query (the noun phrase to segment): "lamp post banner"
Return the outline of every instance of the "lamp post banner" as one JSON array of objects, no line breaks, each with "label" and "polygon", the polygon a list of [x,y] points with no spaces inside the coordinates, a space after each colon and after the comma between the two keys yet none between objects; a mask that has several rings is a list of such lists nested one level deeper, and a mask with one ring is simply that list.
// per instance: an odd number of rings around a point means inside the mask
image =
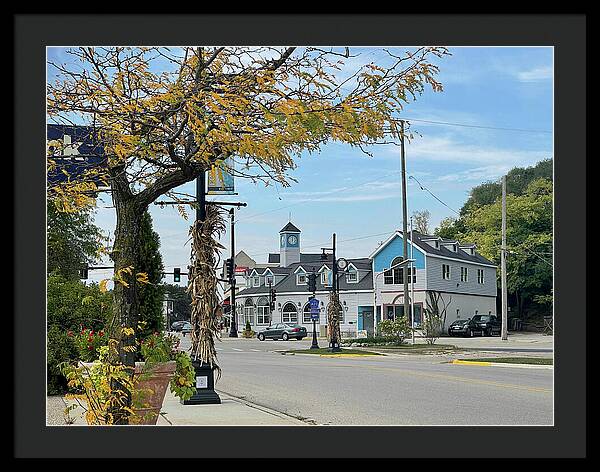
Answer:
[{"label": "lamp post banner", "polygon": [[234,177],[230,170],[233,170],[234,166],[234,162],[232,158],[227,158],[219,164],[212,166],[208,173],[208,189],[207,194],[212,195],[235,194]]}]

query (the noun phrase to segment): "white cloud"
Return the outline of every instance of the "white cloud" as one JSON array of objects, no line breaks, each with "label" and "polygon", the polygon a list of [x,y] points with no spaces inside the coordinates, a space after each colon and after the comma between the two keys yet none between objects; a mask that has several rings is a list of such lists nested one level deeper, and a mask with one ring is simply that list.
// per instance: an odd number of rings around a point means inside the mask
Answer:
[{"label": "white cloud", "polygon": [[[551,152],[539,150],[527,150],[503,148],[487,145],[462,143],[449,136],[424,136],[414,139],[406,148],[407,162],[413,161],[448,162],[456,165],[465,164],[478,164],[482,166],[499,165],[508,166],[532,164],[549,156]],[[388,155],[397,158],[398,154],[397,148],[392,146],[387,149]]]},{"label": "white cloud", "polygon": [[549,66],[545,66],[543,67],[538,67],[528,70],[518,71],[516,74],[517,79],[522,82],[535,82],[553,79],[553,68]]},{"label": "white cloud", "polygon": [[451,174],[444,175],[437,178],[438,181],[447,182],[460,182],[471,181],[480,182],[493,180],[507,173],[513,166],[501,164],[502,165],[493,165],[475,168]]}]

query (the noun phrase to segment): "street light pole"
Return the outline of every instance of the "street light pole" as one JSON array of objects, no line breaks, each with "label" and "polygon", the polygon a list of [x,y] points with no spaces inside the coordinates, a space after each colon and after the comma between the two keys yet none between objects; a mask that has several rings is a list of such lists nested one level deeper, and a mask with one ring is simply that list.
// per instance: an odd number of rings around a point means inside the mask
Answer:
[{"label": "street light pole", "polygon": [[230,311],[231,317],[230,330],[229,337],[237,338],[238,336],[236,321],[236,294],[235,263],[235,231],[234,208],[231,208],[230,210],[231,226],[230,224],[231,240],[231,258],[233,265],[233,270],[230,279]]},{"label": "street light pole", "polygon": [[[332,299],[337,301],[339,305],[339,299],[337,275],[336,245],[336,234],[333,232],[333,241],[332,248],[322,248],[322,259],[326,259],[325,250],[331,250],[333,259],[332,262],[332,275],[333,279],[332,284]],[[332,352],[337,352],[341,351],[340,344],[340,339],[338,339],[338,332],[337,328],[339,325],[339,313],[335,313],[337,324],[336,322],[333,332],[330,332],[330,337],[329,350]]]},{"label": "street light pole", "polygon": [[[193,358],[192,363],[195,371],[196,385],[196,391],[192,397],[187,400],[181,400],[181,403],[185,405],[212,404],[221,404],[221,399],[214,389],[215,384],[213,367],[208,364]],[[196,198],[197,202],[196,213],[196,224],[204,223],[206,216],[206,202],[205,185],[206,171],[202,170],[196,180]]]}]

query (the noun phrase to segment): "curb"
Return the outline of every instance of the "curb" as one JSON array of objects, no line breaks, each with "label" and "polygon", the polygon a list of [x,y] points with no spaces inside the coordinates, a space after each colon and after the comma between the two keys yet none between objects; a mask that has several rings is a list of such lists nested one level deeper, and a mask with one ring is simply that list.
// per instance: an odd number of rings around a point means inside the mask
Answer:
[{"label": "curb", "polygon": [[289,414],[272,409],[271,408],[254,403],[244,398],[241,398],[225,392],[219,390],[215,390],[219,395],[223,397],[237,402],[246,406],[263,412],[271,415],[277,417],[288,420],[293,421],[299,426],[310,424],[310,421],[306,421],[298,418]]},{"label": "curb", "polygon": [[505,363],[493,362],[467,361],[458,360],[454,360],[449,363],[457,365],[471,365],[491,367],[502,367],[521,368],[544,369],[552,369],[555,367],[552,365],[546,365],[524,364]]}]

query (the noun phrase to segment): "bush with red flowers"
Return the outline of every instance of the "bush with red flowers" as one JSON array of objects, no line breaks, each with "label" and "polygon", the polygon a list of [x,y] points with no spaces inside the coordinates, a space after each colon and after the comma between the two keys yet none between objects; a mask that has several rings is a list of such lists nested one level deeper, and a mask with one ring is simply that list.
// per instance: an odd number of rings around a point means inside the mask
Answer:
[{"label": "bush with red flowers", "polygon": [[105,334],[104,330],[95,331],[92,329],[82,327],[78,332],[68,331],[67,336],[73,337],[79,352],[79,357],[82,362],[91,362],[99,358],[99,347],[107,345],[107,337]]}]

